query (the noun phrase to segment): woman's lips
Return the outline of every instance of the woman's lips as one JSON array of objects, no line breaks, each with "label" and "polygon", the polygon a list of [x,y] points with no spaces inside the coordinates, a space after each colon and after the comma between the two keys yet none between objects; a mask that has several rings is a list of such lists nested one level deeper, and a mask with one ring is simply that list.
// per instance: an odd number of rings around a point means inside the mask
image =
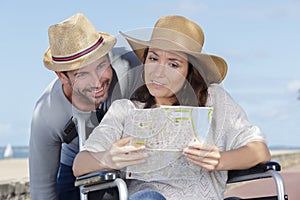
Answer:
[{"label": "woman's lips", "polygon": [[159,88],[164,86],[164,84],[153,80],[152,79],[151,83],[154,87]]}]

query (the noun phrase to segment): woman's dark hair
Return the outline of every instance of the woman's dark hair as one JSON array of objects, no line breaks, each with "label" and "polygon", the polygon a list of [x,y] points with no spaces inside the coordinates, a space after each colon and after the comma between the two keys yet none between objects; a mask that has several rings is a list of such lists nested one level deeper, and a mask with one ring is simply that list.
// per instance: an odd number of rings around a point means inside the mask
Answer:
[{"label": "woman's dark hair", "polygon": [[[176,102],[173,103],[173,105],[196,106],[205,106],[207,100],[208,94],[208,87],[205,81],[199,72],[196,67],[195,67],[189,62],[188,68],[188,72],[185,84],[184,84],[183,88],[174,95],[176,98]],[[155,103],[155,98],[151,95],[148,89],[145,84],[144,84],[136,90],[131,100],[136,100],[145,103],[145,104],[144,108],[148,108],[155,107],[156,101]],[[143,59],[143,63],[145,63],[145,60],[148,53],[148,48],[147,48],[144,53]],[[188,58],[190,58],[190,55],[188,55]]]}]

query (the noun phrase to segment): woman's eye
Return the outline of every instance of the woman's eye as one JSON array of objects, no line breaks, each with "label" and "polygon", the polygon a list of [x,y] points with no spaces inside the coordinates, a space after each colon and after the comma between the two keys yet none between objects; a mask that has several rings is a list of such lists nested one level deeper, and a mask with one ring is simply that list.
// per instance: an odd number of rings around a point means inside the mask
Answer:
[{"label": "woman's eye", "polygon": [[169,66],[173,68],[177,68],[178,66],[178,64],[176,63],[170,63]]},{"label": "woman's eye", "polygon": [[157,61],[158,59],[154,57],[150,56],[148,59],[151,61]]}]

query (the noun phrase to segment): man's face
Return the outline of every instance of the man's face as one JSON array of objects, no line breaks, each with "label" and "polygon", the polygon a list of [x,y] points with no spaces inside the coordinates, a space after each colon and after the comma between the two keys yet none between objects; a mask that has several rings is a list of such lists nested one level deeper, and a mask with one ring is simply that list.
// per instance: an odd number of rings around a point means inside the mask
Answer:
[{"label": "man's face", "polygon": [[69,79],[68,83],[73,90],[72,99],[72,103],[76,105],[78,102],[83,103],[98,105],[106,100],[108,96],[108,92],[112,79],[113,74],[112,70],[108,56],[105,56],[82,68],[77,70],[69,71],[67,73]]}]

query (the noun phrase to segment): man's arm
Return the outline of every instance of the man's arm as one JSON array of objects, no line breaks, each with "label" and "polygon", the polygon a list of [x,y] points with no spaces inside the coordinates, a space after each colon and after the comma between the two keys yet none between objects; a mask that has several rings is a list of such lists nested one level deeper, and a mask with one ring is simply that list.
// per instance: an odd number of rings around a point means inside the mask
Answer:
[{"label": "man's arm", "polygon": [[30,141],[29,148],[29,159],[30,181],[30,190],[32,199],[35,200],[45,199],[49,200],[53,199],[57,200],[57,174],[59,166],[61,146],[61,144],[58,139],[54,136],[52,128],[46,125],[45,121],[40,115],[35,112],[32,120],[31,129]]}]

